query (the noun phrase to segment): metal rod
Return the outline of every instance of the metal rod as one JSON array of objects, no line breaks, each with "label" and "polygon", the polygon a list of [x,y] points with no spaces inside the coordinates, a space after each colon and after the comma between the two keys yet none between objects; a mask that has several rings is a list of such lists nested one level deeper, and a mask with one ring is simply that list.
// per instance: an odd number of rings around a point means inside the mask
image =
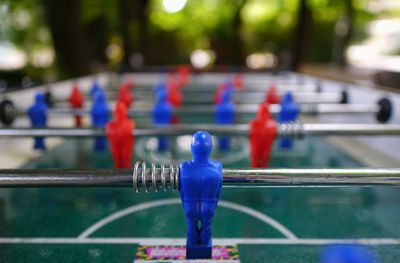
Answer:
[{"label": "metal rod", "polygon": [[[331,123],[304,123],[296,122],[294,123],[287,123],[279,124],[277,132],[278,136],[289,137],[301,137],[307,135],[323,136],[327,135],[344,136],[377,136],[400,135],[400,124],[353,124]],[[170,136],[174,136],[192,134],[199,130],[203,130],[215,135],[238,135],[247,136],[249,133],[249,125],[245,124],[227,125],[203,124],[180,124],[169,126],[160,126],[136,129],[132,132],[136,136],[155,136],[159,135]],[[82,137],[105,136],[105,131],[101,128],[2,128],[0,131],[0,136],[5,137]]]},{"label": "metal rod", "polygon": [[[301,104],[305,104],[334,103],[338,103],[342,101],[342,93],[338,92],[320,93],[310,92],[305,93],[297,93],[293,95],[295,101]],[[261,103],[264,101],[266,94],[265,92],[258,92],[256,93],[246,93],[234,94],[232,100],[238,103]],[[201,104],[214,103],[213,94],[198,94],[184,97],[183,103],[191,103],[195,104],[197,103]],[[135,99],[139,101],[154,101],[154,94],[144,94],[140,95],[135,95]]]},{"label": "metal rod", "polygon": [[[282,83],[284,82],[276,83],[273,81],[264,81],[266,82],[252,83],[246,83],[242,89],[235,89],[235,91],[239,93],[256,92],[264,92],[268,90],[269,87],[273,82],[279,92],[284,91],[290,91],[297,92],[301,91],[310,92],[316,92],[318,85],[314,84],[295,83],[289,84],[291,83]],[[211,92],[214,92],[222,82],[218,83],[212,84],[190,84],[186,86],[181,89],[183,93]],[[137,91],[140,92],[154,92],[154,86],[135,86],[132,90],[135,95]]]},{"label": "metal rod", "polygon": [[[281,84],[303,84],[310,81],[300,75],[295,75],[288,72],[288,73],[272,75],[270,74],[241,74],[244,79],[245,85],[255,85],[253,84],[265,85],[270,83]],[[195,73],[190,74],[190,80],[189,84],[184,87],[187,88],[191,88],[192,85],[209,85],[216,86],[221,83],[225,82],[236,75],[233,73]],[[163,73],[157,73],[155,74],[151,73],[141,74],[143,73],[135,74],[126,74],[124,79],[134,79],[135,87],[142,86],[146,87],[149,86],[151,87],[167,79],[168,75]]]},{"label": "metal rod", "polygon": [[[300,106],[300,111],[302,115],[335,114],[376,114],[379,110],[379,106],[376,104],[304,104]],[[200,105],[184,106],[172,109],[174,113],[187,115],[188,114],[211,114],[215,112],[215,107],[204,106]],[[62,108],[53,108],[49,110],[49,114],[59,114],[82,115],[90,114],[91,109],[87,108],[80,109]],[[257,104],[239,104],[234,107],[237,114],[252,114],[256,113],[259,105]],[[129,116],[133,117],[144,116],[150,116],[152,113],[152,107],[150,106],[143,106],[129,109]],[[270,112],[273,114],[278,114],[281,110],[281,106],[278,104],[269,105]],[[25,112],[21,112],[21,116],[25,114]],[[109,114],[112,114],[111,110]]]},{"label": "metal rod", "polygon": [[[400,135],[400,124],[338,124],[332,123],[316,124],[318,123],[313,124],[305,123],[303,126],[304,135],[321,135],[325,136],[328,135],[332,135],[339,136],[337,135],[352,136],[358,136],[362,135],[367,136],[378,136],[383,135],[387,136],[392,135]],[[291,135],[295,135],[295,133]]]},{"label": "metal rod", "polygon": [[[126,169],[0,169],[0,187],[122,187],[133,187],[136,192],[142,191],[175,190],[179,189],[179,169],[176,165],[173,172],[170,168],[145,168],[144,176],[142,176],[142,168]],[[255,169],[247,168],[245,169],[223,169],[223,182],[224,186],[234,187],[253,186],[287,186],[291,185],[298,186],[364,186],[383,185],[400,186],[400,169],[380,169],[368,168],[346,169]],[[172,172],[175,178],[170,178],[163,181],[161,174],[167,175]]]}]

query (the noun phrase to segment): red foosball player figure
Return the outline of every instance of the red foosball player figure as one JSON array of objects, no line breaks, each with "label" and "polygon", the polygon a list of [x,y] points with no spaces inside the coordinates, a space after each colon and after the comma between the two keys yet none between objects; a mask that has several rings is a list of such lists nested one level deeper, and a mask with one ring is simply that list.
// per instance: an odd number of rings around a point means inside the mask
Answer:
[{"label": "red foosball player figure", "polygon": [[268,90],[267,94],[265,98],[265,102],[269,104],[279,104],[280,102],[280,97],[279,95],[276,87],[275,84],[271,84],[270,88]]},{"label": "red foosball player figure", "polygon": [[131,82],[124,82],[120,87],[117,97],[117,101],[124,103],[127,108],[130,108],[132,104],[133,100],[133,97],[130,89],[133,85],[133,83]]},{"label": "red foosball player figure", "polygon": [[269,105],[266,103],[262,103],[259,107],[256,119],[250,122],[250,130],[249,137],[251,150],[252,166],[256,168],[267,167],[268,160],[272,149],[272,146],[277,134],[277,125],[274,119],[271,118],[269,110]]},{"label": "red foosball player figure", "polygon": [[[69,98],[69,103],[72,109],[79,109],[83,108],[84,101],[84,97],[80,90],[79,89],[78,85],[75,83],[71,94]],[[75,115],[75,126],[78,127],[82,127],[82,116],[80,115]]]},{"label": "red foosball player figure", "polygon": [[187,85],[189,82],[190,73],[190,69],[189,66],[185,65],[183,65],[178,68],[178,70],[177,74],[178,78],[179,86],[183,87]]},{"label": "red foosball player figure", "polygon": [[[179,107],[182,105],[183,97],[179,86],[173,79],[169,79],[167,82],[167,99],[170,104],[175,108],[175,107]],[[172,118],[172,124],[176,124],[180,122],[179,118],[175,115]]]},{"label": "red foosball player figure", "polygon": [[114,161],[114,166],[117,168],[130,168],[131,166],[132,152],[134,141],[133,131],[135,127],[135,123],[128,118],[128,111],[126,106],[121,102],[117,102],[114,114],[114,119],[107,124],[106,129],[106,133],[109,143]]},{"label": "red foosball player figure", "polygon": [[240,90],[244,88],[244,78],[242,74],[236,74],[233,78],[232,80],[233,84],[236,89]]}]

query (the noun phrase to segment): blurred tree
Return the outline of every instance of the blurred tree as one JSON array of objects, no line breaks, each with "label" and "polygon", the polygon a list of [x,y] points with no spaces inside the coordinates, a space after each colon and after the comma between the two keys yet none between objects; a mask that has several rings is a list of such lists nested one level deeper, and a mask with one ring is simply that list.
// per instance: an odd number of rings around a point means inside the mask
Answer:
[{"label": "blurred tree", "polygon": [[313,28],[312,27],[313,23],[312,12],[310,8],[307,3],[307,0],[300,0],[299,8],[298,9],[298,13],[297,24],[295,28],[293,46],[292,56],[293,56],[291,69],[297,71],[301,64],[306,63],[308,59],[311,41],[311,36]]},{"label": "blurred tree", "polygon": [[245,58],[244,52],[244,48],[241,36],[242,20],[241,14],[242,10],[245,5],[246,1],[242,0],[243,1],[235,1],[237,2],[232,10],[232,17],[229,21],[229,24],[222,23],[218,24],[214,30],[211,35],[211,49],[215,50],[216,56],[216,64],[221,64],[234,65],[239,66],[244,64]]},{"label": "blurred tree", "polygon": [[[105,69],[129,69],[133,66],[148,66],[185,63],[190,63],[190,56],[196,49],[213,50],[216,56],[216,64],[243,65],[245,56],[256,53],[272,53],[277,56],[292,53],[293,68],[297,68],[301,63],[329,63],[333,61],[340,65],[344,65],[348,46],[366,39],[368,22],[381,17],[394,17],[400,14],[398,9],[378,9],[378,4],[383,6],[382,1],[362,0],[278,0],[273,1],[257,0],[176,0],[184,5],[181,10],[172,11],[165,7],[166,0],[84,0],[61,0],[57,1],[45,0],[3,0],[0,4],[0,12],[2,19],[0,26],[0,41],[11,42],[27,56],[27,63],[21,72],[37,78],[43,78],[54,71],[55,64],[61,77],[71,77]],[[55,50],[56,59],[53,67],[51,58]],[[48,61],[43,62],[43,53]]]},{"label": "blurred tree", "polygon": [[65,77],[73,77],[88,74],[89,72],[89,62],[86,44],[84,34],[84,29],[81,20],[81,4],[80,0],[60,0],[56,1],[48,0],[42,0],[45,6],[46,16],[51,33],[54,47],[56,51],[57,63],[61,73]]},{"label": "blurred tree", "polygon": [[143,57],[147,57],[147,27],[148,21],[147,8],[149,1],[145,0],[129,1],[131,0],[118,0],[118,15],[119,13],[118,24],[119,24],[118,29],[121,34],[124,52],[124,56],[122,62],[122,69],[126,70],[131,68],[131,59],[134,54],[139,54]]}]

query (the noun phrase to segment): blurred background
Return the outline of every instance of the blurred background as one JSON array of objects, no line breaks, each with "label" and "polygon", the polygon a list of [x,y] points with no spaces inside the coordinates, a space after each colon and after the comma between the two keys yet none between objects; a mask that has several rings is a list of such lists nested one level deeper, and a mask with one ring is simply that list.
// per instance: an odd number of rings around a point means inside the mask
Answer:
[{"label": "blurred background", "polygon": [[163,71],[174,65],[187,64],[200,71],[215,70],[226,71],[249,70],[269,71],[286,69],[302,72],[325,72],[325,75],[345,73],[351,77],[362,75],[371,77],[377,84],[392,86],[400,85],[400,0],[56,0],[0,0],[0,87],[30,86],[34,83],[49,82],[108,70],[125,71]]}]

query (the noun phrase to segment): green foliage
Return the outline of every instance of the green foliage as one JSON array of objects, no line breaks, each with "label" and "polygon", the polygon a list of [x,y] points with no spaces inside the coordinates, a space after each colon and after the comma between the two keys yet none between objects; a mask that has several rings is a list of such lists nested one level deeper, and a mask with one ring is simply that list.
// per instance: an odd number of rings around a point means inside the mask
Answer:
[{"label": "green foliage", "polygon": [[34,67],[31,63],[31,60],[35,53],[45,48],[52,48],[52,41],[50,35],[44,16],[44,12],[41,0],[20,0],[16,1],[10,0],[3,0],[0,4],[0,8],[6,11],[1,19],[0,41],[8,41],[12,43],[26,54],[28,59],[28,63],[22,73],[37,79],[42,78],[46,72],[52,71],[51,68],[46,69]]},{"label": "green foliage", "polygon": [[149,13],[150,13],[151,30],[156,31],[161,31],[170,33],[172,37],[176,37],[178,42],[184,42],[193,49],[200,48],[209,48],[210,40],[208,36],[214,32],[219,28],[224,27],[227,31],[232,30],[232,22],[235,11],[241,3],[241,1],[229,0],[213,1],[215,0],[206,0],[188,1],[185,7],[181,12],[173,13],[167,13],[162,8],[162,0],[155,0],[151,2]]},{"label": "green foliage", "polygon": [[292,38],[292,34],[296,21],[296,13],[298,2],[297,0],[271,1],[251,0],[246,2],[241,14],[243,21],[242,36],[248,53],[264,51],[279,52],[290,48],[290,41]]},{"label": "green foliage", "polygon": [[[144,13],[147,20],[145,34],[141,30],[139,21],[136,17],[129,25],[129,30],[132,41],[131,48],[134,52],[146,52],[146,64],[166,64],[187,62],[191,52],[196,49],[214,49],[218,56],[226,50],[232,49],[222,58],[222,63],[231,63],[230,56],[235,56],[242,52],[244,56],[256,52],[272,52],[276,54],[289,50],[297,43],[293,43],[298,14],[299,0],[188,0],[184,9],[176,13],[167,13],[162,6],[163,0],[148,0],[148,6]],[[10,41],[30,56],[36,51],[45,48],[52,48],[52,42],[48,26],[45,21],[43,1],[39,0],[1,0],[0,5],[0,13],[3,17],[0,26],[0,41]],[[335,26],[340,16],[349,12],[348,0],[307,0],[308,6],[311,10],[313,23],[311,30],[310,53],[310,62],[329,62],[332,57],[332,50],[336,40]],[[102,47],[114,43],[116,38],[122,43],[119,28],[118,0],[81,0],[81,19],[85,29],[89,28],[91,33],[95,35],[96,25],[103,25],[104,35],[98,35],[98,39],[106,41],[97,47]],[[400,10],[392,10],[378,11],[371,7],[371,0],[352,0],[353,8],[353,22],[351,43],[359,43],[367,37],[366,24],[381,17],[400,17]],[[25,69],[26,73],[40,76],[44,70],[35,68],[30,64]],[[132,16],[139,14],[141,10],[132,10]],[[236,54],[231,52],[236,49],[242,49]],[[147,41],[141,42],[141,37],[145,37]],[[137,3],[134,8],[141,8]],[[54,67],[49,69],[54,72]],[[97,54],[102,51],[97,50]]]}]

